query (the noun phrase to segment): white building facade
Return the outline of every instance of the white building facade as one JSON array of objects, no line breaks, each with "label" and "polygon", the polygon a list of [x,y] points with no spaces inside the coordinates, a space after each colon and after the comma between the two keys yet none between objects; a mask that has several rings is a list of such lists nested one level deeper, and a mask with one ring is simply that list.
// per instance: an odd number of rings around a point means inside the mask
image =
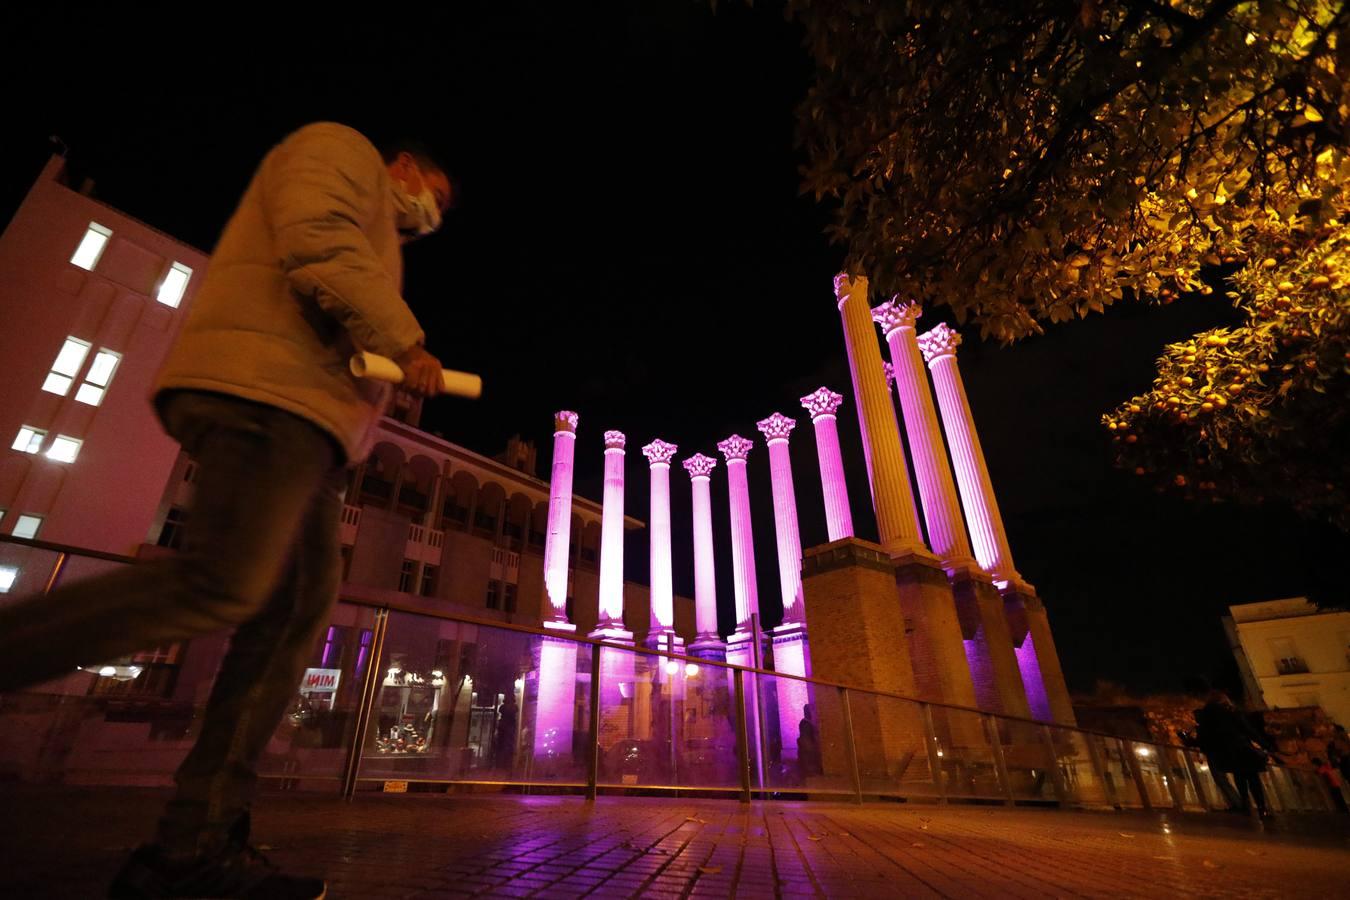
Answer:
[{"label": "white building facade", "polygon": [[1223,621],[1250,700],[1270,709],[1320,706],[1336,723],[1350,727],[1350,610],[1318,607],[1304,597],[1300,597],[1232,606]]}]

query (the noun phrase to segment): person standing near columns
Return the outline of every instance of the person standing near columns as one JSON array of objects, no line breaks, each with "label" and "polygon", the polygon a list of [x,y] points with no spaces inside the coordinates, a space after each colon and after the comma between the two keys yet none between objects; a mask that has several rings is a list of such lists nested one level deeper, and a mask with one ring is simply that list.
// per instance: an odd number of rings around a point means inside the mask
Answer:
[{"label": "person standing near columns", "polygon": [[624,489],[625,435],[619,431],[605,431],[605,457],[600,560],[598,624],[591,637],[631,641],[632,633],[627,630],[624,623],[623,570]]},{"label": "person standing near columns", "polygon": [[837,304],[842,319],[847,352],[862,432],[865,455],[881,545],[893,557],[916,553],[922,556],[928,555],[921,536],[917,512],[893,403],[885,383],[882,363],[867,297],[868,283],[865,277],[840,274],[834,281]]},{"label": "person standing near columns", "polygon": [[910,452],[917,479],[930,547],[949,570],[973,564],[974,560],[962,518],[960,504],[943,444],[941,427],[934,406],[916,335],[915,323],[922,314],[921,306],[914,302],[901,304],[892,299],[874,309],[871,314],[888,342],[896,386],[900,397]]},{"label": "person standing near columns", "polygon": [[834,541],[853,536],[854,532],[837,429],[837,411],[843,400],[843,396],[823,387],[800,399],[801,405],[810,412],[815,433],[820,473],[826,516],[828,540]]},{"label": "person standing near columns", "polygon": [[970,534],[979,565],[997,580],[1010,583],[1021,580],[1014,567],[1010,548],[956,359],[956,349],[962,341],[958,332],[943,323],[917,338],[917,342],[930,368]]},{"label": "person standing near columns", "polygon": [[691,477],[695,584],[696,623],[697,637],[690,650],[697,655],[724,657],[726,648],[720,637],[717,612],[714,552],[710,489],[710,476],[717,463],[714,458],[701,454],[697,454],[683,461],[683,466]]},{"label": "person standing near columns", "polygon": [[735,434],[717,445],[727,462],[732,547],[733,577],[737,635],[748,635],[751,628],[751,615],[759,613],[748,481],[746,472],[748,455],[753,445],[750,440]]},{"label": "person standing near columns", "polygon": [[756,424],[766,439],[770,458],[781,595],[783,610],[783,624],[805,622],[802,592],[801,560],[802,554],[789,448],[789,437],[796,424],[794,420],[778,412]]},{"label": "person standing near columns", "polygon": [[650,475],[650,627],[647,642],[652,647],[677,649],[684,643],[674,632],[674,615],[670,497],[670,463],[678,449],[676,445],[658,439],[641,448],[649,463]]},{"label": "person standing near columns", "polygon": [[566,611],[569,565],[570,561],[573,478],[576,431],[579,418],[576,412],[562,410],[555,414],[554,450],[551,471],[550,492],[544,561],[544,576],[546,599],[549,605],[549,617],[544,623],[546,627],[570,628]]}]

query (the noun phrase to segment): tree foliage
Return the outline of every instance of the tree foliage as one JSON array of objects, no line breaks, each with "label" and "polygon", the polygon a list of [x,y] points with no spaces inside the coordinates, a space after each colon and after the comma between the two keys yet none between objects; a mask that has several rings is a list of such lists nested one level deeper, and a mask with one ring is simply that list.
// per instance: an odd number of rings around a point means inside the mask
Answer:
[{"label": "tree foliage", "polygon": [[788,11],[802,23],[819,74],[798,113],[799,137],[807,152],[803,188],[836,204],[830,235],[847,246],[849,269],[868,273],[876,290],[949,306],[959,321],[977,322],[983,335],[1007,342],[1128,298],[1165,303],[1189,294],[1225,293],[1247,315],[1247,324],[1167,348],[1154,389],[1105,417],[1120,440],[1120,463],[1172,485],[1211,496],[1287,496],[1306,511],[1345,521],[1345,453],[1328,452],[1342,434],[1348,386],[1345,313],[1350,267],[1346,257],[1350,47],[1345,0],[1083,0],[848,2],[790,1]]}]

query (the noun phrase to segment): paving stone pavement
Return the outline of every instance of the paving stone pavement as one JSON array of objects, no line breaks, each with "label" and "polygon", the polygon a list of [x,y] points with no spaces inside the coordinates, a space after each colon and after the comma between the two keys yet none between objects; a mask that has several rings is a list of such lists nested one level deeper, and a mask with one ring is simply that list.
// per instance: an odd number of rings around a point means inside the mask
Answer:
[{"label": "paving stone pavement", "polygon": [[[255,810],[255,839],[277,863],[296,871],[326,874],[333,898],[594,897],[878,898],[883,897],[1342,897],[1350,895],[1350,817],[1292,816],[1263,826],[1234,815],[1186,816],[898,804],[760,803],[674,798],[602,798],[591,806],[578,798],[465,795],[361,795],[351,803],[311,793],[264,794]],[[159,790],[16,786],[0,787],[0,898],[90,898],[99,896],[121,860],[151,829],[166,794]]]}]

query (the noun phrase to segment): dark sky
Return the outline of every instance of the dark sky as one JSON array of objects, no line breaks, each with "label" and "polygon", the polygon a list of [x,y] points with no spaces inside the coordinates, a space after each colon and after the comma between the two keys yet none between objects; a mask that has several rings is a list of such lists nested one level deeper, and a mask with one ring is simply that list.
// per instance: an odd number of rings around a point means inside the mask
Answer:
[{"label": "dark sky", "polygon": [[[813,437],[797,398],[823,384],[851,394],[831,282],[843,255],[820,235],[828,213],[798,195],[792,114],[812,75],[797,32],[772,8],[654,0],[631,3],[391,7],[377,22],[327,7],[206,23],[165,16],[135,20],[114,5],[0,14],[9,49],[0,64],[12,101],[0,178],[0,214],[6,220],[46,157],[46,136],[58,133],[71,148],[71,167],[95,178],[99,198],[208,251],[259,159],[286,132],[309,121],[332,118],[380,135],[419,135],[445,149],[464,183],[463,200],[441,233],[408,249],[406,293],[444,364],[482,373],[488,390],[481,402],[437,401],[423,426],[490,456],[515,432],[539,442],[546,475],[553,409],[579,410],[578,491],[599,499],[603,430],[628,432],[628,512],[646,518],[646,464],[638,448],[656,436],[708,454],[733,430],[757,439],[750,465],[762,607],[769,622],[777,619],[777,583],[767,455],[753,422],[775,411],[802,416],[792,447],[804,546],[825,540]],[[1228,604],[1300,594],[1339,603],[1345,592],[1333,565],[1350,558],[1347,536],[1280,511],[1198,506],[1149,491],[1113,469],[1099,414],[1148,386],[1161,345],[1227,318],[1222,301],[1204,300],[1163,308],[1125,307],[1004,349],[967,334],[960,361],[1019,569],[1045,599],[1071,686],[1083,690],[1104,677],[1138,690],[1176,687],[1188,673],[1235,677],[1218,619]],[[851,397],[840,422],[859,533],[875,538]],[[677,590],[692,595],[688,479],[674,472]],[[730,569],[724,468],[713,481],[721,600],[729,623]],[[630,540],[626,563],[630,576],[645,581],[647,544],[641,532]],[[921,327],[943,320],[935,308]]]}]

